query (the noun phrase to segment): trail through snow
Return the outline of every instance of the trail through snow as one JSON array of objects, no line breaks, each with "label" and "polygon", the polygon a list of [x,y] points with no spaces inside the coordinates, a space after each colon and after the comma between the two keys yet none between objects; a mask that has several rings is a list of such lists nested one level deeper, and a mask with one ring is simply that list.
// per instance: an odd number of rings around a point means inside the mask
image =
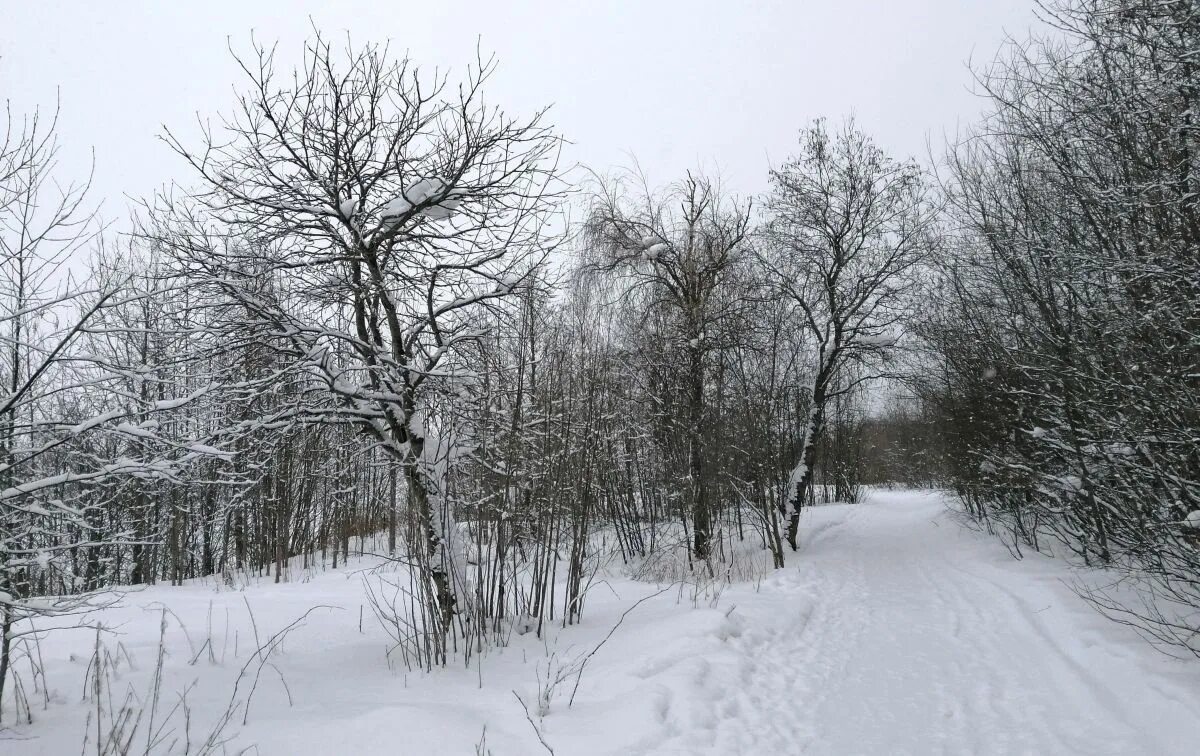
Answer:
[{"label": "trail through snow", "polygon": [[1195,715],[1200,698],[1200,676],[1194,663],[1167,659],[1125,628],[1097,615],[1067,585],[1072,576],[1062,563],[1034,554],[1019,563],[989,537],[962,527],[934,494],[878,491],[864,505],[821,508],[806,513],[809,538],[792,566],[768,579],[755,597],[741,597],[737,611],[747,617],[744,632],[731,643],[738,668],[732,680],[709,680],[711,710],[691,716],[695,723],[713,715],[720,721],[709,743],[688,726],[674,726],[675,735],[647,749],[646,753],[979,754],[1193,754],[1200,748],[1200,726]]},{"label": "trail through snow", "polygon": [[[769,571],[761,581],[723,588],[680,585],[634,608],[587,665],[573,706],[567,706],[575,676],[549,697],[548,713],[533,722],[557,754],[1192,754],[1200,743],[1200,664],[1163,657],[1128,629],[1096,615],[1066,584],[1075,576],[1063,563],[1036,554],[1017,562],[994,539],[961,526],[939,493],[879,490],[860,505],[821,506],[804,512],[802,548],[782,571]],[[161,603],[169,606],[199,645],[206,636],[221,652],[217,659],[188,664],[194,654],[181,633],[172,631],[164,686],[177,691],[194,682],[189,698],[193,723],[209,720],[227,705],[232,678],[248,657],[249,607],[264,638],[318,603],[338,608],[314,612],[276,657],[279,679],[262,678],[245,726],[239,716],[231,752],[254,743],[259,754],[473,754],[486,725],[486,746],[494,756],[546,753],[513,693],[535,706],[539,678],[594,649],[634,601],[658,589],[614,575],[590,596],[583,626],[557,631],[542,641],[528,634],[484,655],[481,668],[454,666],[425,676],[389,670],[383,661],[384,639],[368,613],[362,632],[357,627],[362,597],[361,573],[328,570],[282,585],[260,585],[233,592],[211,582],[142,591],[96,618],[120,629],[123,649],[137,662],[117,683],[141,691],[157,645]],[[0,754],[78,754],[89,705],[79,700],[80,682],[95,634],[66,630],[43,642],[48,681],[56,694],[33,726],[0,733]]]}]

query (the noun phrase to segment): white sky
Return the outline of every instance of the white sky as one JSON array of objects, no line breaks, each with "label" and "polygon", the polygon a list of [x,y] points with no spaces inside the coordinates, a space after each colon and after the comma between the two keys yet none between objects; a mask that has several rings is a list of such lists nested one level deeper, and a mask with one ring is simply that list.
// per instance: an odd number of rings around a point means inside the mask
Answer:
[{"label": "white sky", "polygon": [[247,51],[251,29],[260,41],[279,41],[281,61],[296,59],[313,23],[331,38],[350,33],[355,40],[387,40],[421,64],[462,70],[472,60],[477,40],[501,62],[488,98],[520,114],[553,103],[552,119],[574,144],[567,157],[602,170],[628,165],[635,154],[654,183],[666,183],[695,165],[719,168],[728,187],[743,194],[764,190],[768,165],[790,153],[799,127],[818,115],[837,119],[853,111],[861,125],[897,156],[924,155],[927,138],[935,143],[979,114],[982,104],[971,92],[967,58],[990,59],[1006,32],[1023,38],[1034,21],[1031,0],[703,0],[470,2],[393,0],[246,0],[73,2],[0,0],[0,99],[11,99],[17,112],[54,101],[56,86],[61,92],[62,179],[85,175],[92,147],[96,156],[95,196],[110,219],[123,215],[127,195],[145,195],[168,180],[190,178],[178,160],[155,138],[165,123],[184,135],[194,135],[195,113],[215,116],[232,108],[234,83],[241,84],[226,45]]}]

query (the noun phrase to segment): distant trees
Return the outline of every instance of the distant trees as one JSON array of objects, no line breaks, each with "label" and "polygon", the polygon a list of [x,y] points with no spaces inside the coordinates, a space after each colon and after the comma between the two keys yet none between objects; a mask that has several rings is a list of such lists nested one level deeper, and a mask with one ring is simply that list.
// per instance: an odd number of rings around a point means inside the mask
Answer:
[{"label": "distant trees", "polygon": [[862,421],[857,440],[861,447],[861,483],[868,485],[904,485],[916,488],[933,488],[946,484],[946,472],[942,463],[948,450],[939,414],[930,406],[911,396],[895,396]]},{"label": "distant trees", "polygon": [[852,123],[832,136],[822,121],[801,132],[801,153],[772,173],[763,226],[753,229],[749,209],[721,195],[717,183],[693,174],[661,194],[644,190],[631,198],[619,181],[596,188],[587,225],[585,278],[598,276],[632,317],[634,331],[626,336],[632,371],[645,371],[646,400],[652,403],[667,432],[650,433],[669,458],[673,440],[683,441],[678,464],[684,468],[694,556],[703,560],[710,557],[714,507],[712,494],[753,505],[753,519],[781,565],[779,515],[784,516],[786,541],[796,549],[800,507],[810,494],[830,407],[837,414],[837,449],[822,465],[836,495],[852,495],[856,489],[859,388],[879,377],[899,338],[918,280],[917,270],[936,246],[936,207],[928,198],[924,176],[915,165],[892,162]]}]

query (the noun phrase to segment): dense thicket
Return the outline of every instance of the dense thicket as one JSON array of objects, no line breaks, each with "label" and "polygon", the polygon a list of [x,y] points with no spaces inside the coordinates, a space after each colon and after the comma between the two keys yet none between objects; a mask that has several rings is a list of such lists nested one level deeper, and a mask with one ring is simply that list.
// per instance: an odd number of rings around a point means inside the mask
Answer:
[{"label": "dense thicket", "polygon": [[1089,562],[1111,566],[1147,583],[1161,600],[1146,607],[1123,605],[1118,597],[1092,595],[1104,607],[1127,616],[1163,640],[1196,648],[1193,607],[1200,606],[1200,551],[1196,550],[1200,483],[1200,187],[1196,123],[1200,10],[1186,1],[1064,0],[1044,7],[1058,32],[1050,38],[1012,46],[979,79],[993,107],[987,121],[950,153],[947,191],[959,236],[938,268],[935,305],[927,312],[921,329],[938,357],[939,371],[925,382],[924,394],[945,429],[948,472],[971,513],[1011,532],[1017,545],[1040,548],[1053,538]]}]

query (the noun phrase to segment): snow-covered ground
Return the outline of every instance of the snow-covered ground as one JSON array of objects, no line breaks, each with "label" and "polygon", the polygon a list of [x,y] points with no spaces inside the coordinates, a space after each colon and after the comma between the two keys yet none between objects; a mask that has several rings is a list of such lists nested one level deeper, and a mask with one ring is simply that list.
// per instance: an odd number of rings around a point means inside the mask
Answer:
[{"label": "snow-covered ground", "polygon": [[[1200,665],[1163,657],[1127,628],[1100,617],[1064,584],[1074,576],[1063,563],[1036,555],[1015,562],[997,541],[960,526],[939,494],[874,491],[863,505],[818,507],[803,514],[804,545],[785,569],[733,587],[679,585],[629,609],[660,588],[613,575],[591,593],[582,626],[554,631],[547,641],[520,635],[467,670],[459,664],[426,676],[389,668],[383,655],[388,641],[366,605],[360,561],[347,570],[316,572],[286,584],[263,583],[234,591],[213,582],[147,589],[92,617],[114,631],[102,637],[106,658],[101,714],[110,718],[130,690],[148,697],[165,605],[165,655],[157,721],[182,751],[183,709],[166,718],[185,689],[192,752],[233,700],[242,704],[226,731],[227,751],[289,756],[341,754],[559,754],[893,754],[967,753],[1192,754],[1200,747]],[[96,702],[82,700],[96,634],[82,630],[54,633],[40,644],[51,701],[33,693],[35,724],[0,733],[0,754],[79,754]],[[308,611],[307,616],[268,657],[250,696],[258,662],[252,650]],[[132,753],[142,753],[150,724],[143,719]],[[579,676],[577,663],[599,646]],[[545,696],[546,680],[562,679]],[[240,670],[251,670],[233,690]]]}]

